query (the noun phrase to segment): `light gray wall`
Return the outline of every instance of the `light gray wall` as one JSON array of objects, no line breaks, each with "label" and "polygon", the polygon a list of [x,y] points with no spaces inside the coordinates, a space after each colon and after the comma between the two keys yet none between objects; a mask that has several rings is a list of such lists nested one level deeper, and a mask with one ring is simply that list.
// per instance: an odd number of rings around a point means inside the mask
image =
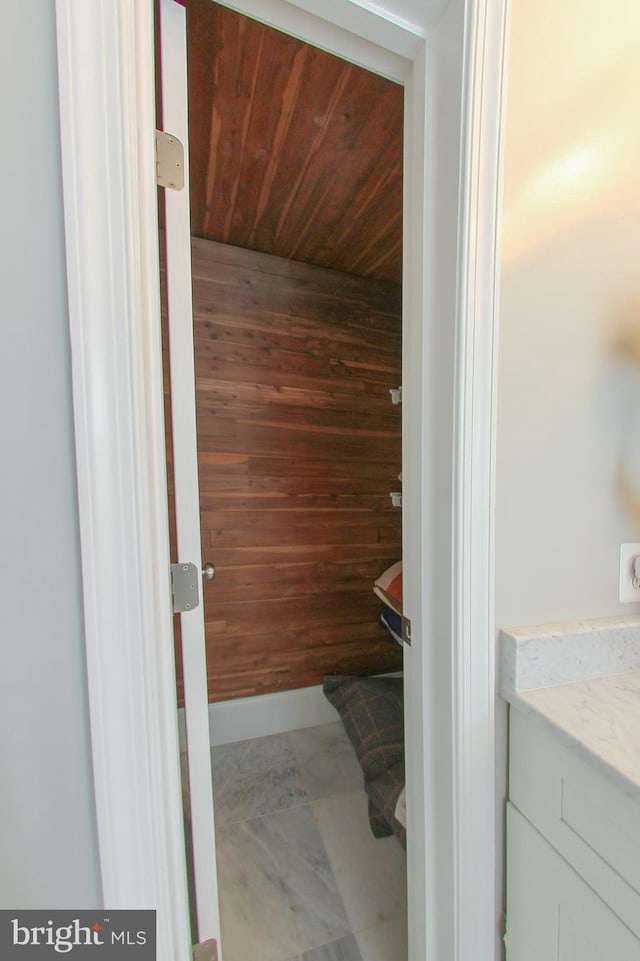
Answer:
[{"label": "light gray wall", "polygon": [[619,544],[640,540],[640,185],[640,127],[634,93],[640,83],[640,6],[636,0],[562,0],[512,0],[506,129],[498,393],[496,552],[496,614],[498,626],[638,613],[640,606],[618,602]]},{"label": "light gray wall", "polygon": [[[640,351],[617,347],[622,335],[640,347],[640,181],[640,135],[635,92],[640,82],[640,7],[636,0],[510,0],[511,30],[507,86],[499,351],[496,519],[496,627],[637,613],[639,605],[618,602],[618,563],[620,543],[640,540]],[[502,804],[506,791],[507,711],[501,700],[497,707],[498,859],[502,859]]]},{"label": "light gray wall", "polygon": [[2,345],[0,352],[0,413],[2,445],[0,492],[2,639],[0,691],[0,907],[92,907],[101,905],[88,724],[74,455],[57,108],[54,0],[3,0],[0,39],[0,82],[3,132],[0,156],[1,220],[0,224]]}]

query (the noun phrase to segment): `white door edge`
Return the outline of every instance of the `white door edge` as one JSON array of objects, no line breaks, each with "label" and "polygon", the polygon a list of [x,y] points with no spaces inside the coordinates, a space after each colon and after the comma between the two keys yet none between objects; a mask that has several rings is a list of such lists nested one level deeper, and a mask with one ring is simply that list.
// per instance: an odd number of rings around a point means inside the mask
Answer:
[{"label": "white door edge", "polygon": [[[56,1],[68,273],[90,709],[100,853],[105,903],[109,906],[155,905],[166,939],[159,941],[159,959],[187,958],[188,917],[183,883],[175,882],[182,841],[175,704],[171,704],[174,653],[169,649],[166,514],[157,285],[152,266],[157,232],[153,178],[153,31],[147,0]],[[430,811],[429,835],[439,834],[438,847],[410,855],[410,961],[437,961],[440,942],[455,944],[455,961],[489,961],[494,956],[496,907],[488,880],[495,873],[494,848],[493,631],[491,620],[491,532],[481,518],[489,518],[492,504],[494,285],[483,283],[495,273],[495,234],[476,231],[479,209],[496,212],[495,156],[500,131],[488,121],[501,110],[488,54],[501,57],[499,40],[505,0],[462,1],[466,15],[467,43],[464,82],[462,204],[459,234],[455,357],[450,379],[458,397],[453,427],[455,495],[452,506],[452,657],[445,680],[451,691],[450,753],[452,780],[437,779],[424,730],[416,730],[412,748],[417,768],[407,786],[409,821]],[[403,478],[422,504],[418,551],[424,570],[430,507],[421,493],[429,440],[420,410],[415,412],[408,442],[422,450],[414,480]],[[415,102],[423,99],[430,58],[438,55],[438,21],[416,54],[408,84]],[[432,197],[424,160],[413,167],[408,217],[420,219],[422,235]],[[429,720],[427,704],[443,678],[421,670],[410,678],[416,727]],[[424,291],[415,315],[430,324]],[[440,890],[436,878],[451,873],[453,889]],[[116,585],[125,601],[114,609],[112,602]],[[418,620],[430,597],[416,599]],[[416,32],[408,29],[406,42],[416,48]],[[392,24],[394,54],[401,26]],[[416,386],[416,396],[426,398],[425,383]],[[122,718],[126,718],[127,742],[123,750]],[[128,560],[126,576],[121,573],[124,547]],[[423,141],[428,140],[430,117],[427,112]],[[453,821],[442,809],[453,801]],[[476,338],[482,330],[486,343],[482,350]]]},{"label": "white door edge", "polygon": [[194,895],[198,942],[213,939],[218,942],[219,961],[224,960],[224,947],[221,943],[208,705],[208,686],[205,633],[197,446],[191,261],[186,23],[185,8],[173,0],[159,0],[159,19],[163,128],[181,141],[184,152],[184,186],[182,190],[164,189],[168,328],[171,393],[174,498],[176,521],[177,563],[189,562],[195,564],[200,600],[196,608],[180,615],[181,653],[185,711]]}]

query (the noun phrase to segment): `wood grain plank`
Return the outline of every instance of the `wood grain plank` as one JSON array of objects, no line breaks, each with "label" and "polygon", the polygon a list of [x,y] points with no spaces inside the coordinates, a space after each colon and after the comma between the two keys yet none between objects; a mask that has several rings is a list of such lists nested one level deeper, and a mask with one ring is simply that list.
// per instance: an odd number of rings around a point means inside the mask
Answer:
[{"label": "wood grain plank", "polygon": [[398,543],[398,522],[396,513],[367,511],[331,511],[274,509],[257,511],[219,511],[211,514],[204,512],[201,519],[203,530],[203,541],[213,552],[219,544],[233,547],[244,546],[268,546],[280,544],[285,540],[293,553],[298,545],[319,544],[339,545],[346,544],[365,544],[371,542],[389,547]]},{"label": "wood grain plank", "polygon": [[[364,291],[360,278],[336,269],[321,267],[315,271],[309,271],[305,263],[281,257],[276,260],[267,253],[222,243],[215,244],[215,248],[211,247],[212,240],[192,236],[192,260],[194,277],[206,283],[220,282],[212,278],[207,266],[213,249],[218,263],[237,271],[236,276],[249,278],[251,273],[264,274],[268,278],[286,277],[290,283],[291,289],[296,290],[301,288],[315,292],[325,297],[336,297],[342,300],[360,300]],[[400,284],[368,277],[367,296],[364,300],[375,302],[375,309],[396,316],[401,305],[401,288]],[[347,218],[342,225],[343,231],[353,231],[353,227]],[[225,271],[223,276],[231,276],[231,271]],[[270,286],[277,286],[274,278]]]},{"label": "wood grain plank", "polygon": [[301,455],[290,461],[285,455],[279,457],[257,456],[243,460],[241,455],[223,453],[203,450],[200,471],[203,494],[219,491],[226,497],[231,491],[240,494],[264,493],[269,482],[273,481],[270,492],[274,496],[287,495],[291,497],[297,493],[303,492],[314,498],[321,496],[331,499],[344,492],[349,491],[363,497],[386,495],[390,486],[395,490],[400,482],[397,462],[376,464],[367,477],[359,478],[353,476],[354,467],[359,466],[356,458],[329,463],[321,458],[306,460]]},{"label": "wood grain plank", "polygon": [[[391,504],[388,492],[399,489],[401,454],[401,410],[390,403],[389,390],[400,382],[401,356],[399,301],[379,284],[348,276],[326,289],[327,274],[337,273],[297,263],[293,274],[280,258],[258,255],[249,252],[194,240],[200,279],[194,282],[196,392],[203,551],[217,566],[217,578],[204,591],[209,696],[212,701],[320,683],[325,673],[347,670],[368,674],[401,666],[401,650],[376,623],[381,605],[371,589],[377,576],[401,556],[401,516]],[[176,663],[180,680],[179,642]],[[225,291],[219,299],[211,291]]]},{"label": "wood grain plank", "polygon": [[[400,283],[402,267],[402,230],[397,216],[402,207],[402,150],[403,94],[402,87],[208,0],[190,0],[187,12],[192,223],[194,233],[205,238],[346,271],[356,268],[360,274]],[[353,228],[346,236],[343,227],[348,220]]]}]

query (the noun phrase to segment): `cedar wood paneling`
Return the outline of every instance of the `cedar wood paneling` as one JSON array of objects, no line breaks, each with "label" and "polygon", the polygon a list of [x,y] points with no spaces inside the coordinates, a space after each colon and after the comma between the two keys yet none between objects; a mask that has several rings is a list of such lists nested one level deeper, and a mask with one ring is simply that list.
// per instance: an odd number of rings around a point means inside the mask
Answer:
[{"label": "cedar wood paneling", "polygon": [[402,154],[403,88],[399,85],[208,0],[189,0],[187,11],[189,89],[190,184],[192,233],[201,237],[357,274],[400,282],[402,269]]},{"label": "cedar wood paneling", "polygon": [[[401,511],[391,506],[389,491],[398,489],[401,460],[400,409],[391,404],[388,390],[401,382],[400,288],[396,285],[365,279],[195,238],[192,244],[197,411],[203,559],[216,563],[216,580],[204,585],[209,698],[213,701],[319,684],[326,673],[376,673],[401,667],[401,650],[376,624],[380,606],[371,589],[376,576],[401,556]],[[181,696],[181,670],[178,656],[178,688]]]}]

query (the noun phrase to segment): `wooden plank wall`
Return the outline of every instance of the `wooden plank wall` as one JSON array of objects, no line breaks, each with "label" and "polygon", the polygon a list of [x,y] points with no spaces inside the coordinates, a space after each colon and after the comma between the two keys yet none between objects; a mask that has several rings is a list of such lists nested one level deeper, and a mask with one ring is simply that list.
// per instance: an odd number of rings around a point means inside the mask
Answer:
[{"label": "wooden plank wall", "polygon": [[401,460],[400,407],[390,404],[389,389],[400,384],[401,360],[400,289],[397,285],[362,278],[196,238],[192,241],[198,432],[203,558],[216,564],[217,578],[204,586],[209,698],[213,701],[314,685],[330,672],[367,674],[400,668],[401,650],[376,623],[380,605],[371,588],[376,577],[401,556],[401,511],[391,505],[389,491],[398,489]]}]

